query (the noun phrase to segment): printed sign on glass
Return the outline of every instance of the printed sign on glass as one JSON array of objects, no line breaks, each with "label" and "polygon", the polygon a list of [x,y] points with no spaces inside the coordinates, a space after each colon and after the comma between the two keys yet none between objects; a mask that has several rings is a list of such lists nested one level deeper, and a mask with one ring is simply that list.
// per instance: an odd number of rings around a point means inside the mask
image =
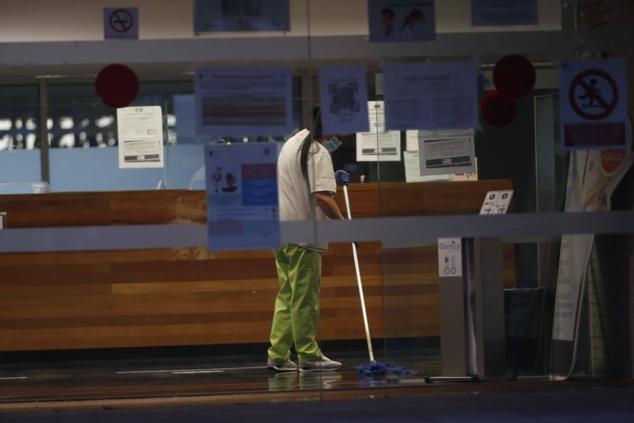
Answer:
[{"label": "printed sign on glass", "polygon": [[283,136],[292,132],[292,92],[291,69],[288,65],[277,67],[197,67],[195,78],[196,122],[197,133],[218,136]]},{"label": "printed sign on glass", "polygon": [[627,149],[630,143],[627,135],[628,123],[628,96],[625,59],[612,59],[562,61],[560,71],[560,103],[562,148],[567,150],[578,149]]},{"label": "printed sign on glass", "polygon": [[323,134],[343,134],[368,131],[369,123],[367,105],[367,75],[366,68],[360,65],[324,67],[319,69],[320,99]]},{"label": "printed sign on glass", "polygon": [[387,129],[396,130],[427,129],[458,129],[479,127],[478,89],[478,71],[476,62],[457,62],[455,63],[405,63],[384,65],[384,85],[385,119]]},{"label": "printed sign on glass", "polygon": [[370,126],[370,132],[356,132],[356,160],[360,162],[363,161],[401,161],[401,152],[400,131],[386,131],[385,126],[385,114],[383,101],[369,101],[367,107]]},{"label": "printed sign on glass", "polygon": [[277,171],[277,155],[278,149],[276,143],[264,143],[214,144],[205,146],[205,160],[207,196],[208,246],[211,251],[269,248],[277,248],[280,243],[280,230],[278,210]]},{"label": "printed sign on glass", "polygon": [[117,124],[119,168],[160,168],[164,166],[164,159],[162,115],[161,106],[145,106],[141,107],[117,108]]}]

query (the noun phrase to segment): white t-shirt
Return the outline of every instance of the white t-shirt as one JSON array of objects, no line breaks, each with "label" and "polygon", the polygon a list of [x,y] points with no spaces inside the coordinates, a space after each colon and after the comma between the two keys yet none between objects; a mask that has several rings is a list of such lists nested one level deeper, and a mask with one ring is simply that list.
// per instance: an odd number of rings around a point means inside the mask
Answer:
[{"label": "white t-shirt", "polygon": [[[302,141],[309,135],[309,130],[303,129],[285,142],[280,152],[277,163],[280,221],[307,220],[325,220],[327,217],[309,193],[307,184],[301,170],[300,159]],[[336,184],[332,161],[329,153],[319,142],[313,142],[308,157],[307,168],[310,187],[310,193],[326,191],[336,193]],[[304,248],[320,251],[326,251],[327,244],[301,244]]]}]

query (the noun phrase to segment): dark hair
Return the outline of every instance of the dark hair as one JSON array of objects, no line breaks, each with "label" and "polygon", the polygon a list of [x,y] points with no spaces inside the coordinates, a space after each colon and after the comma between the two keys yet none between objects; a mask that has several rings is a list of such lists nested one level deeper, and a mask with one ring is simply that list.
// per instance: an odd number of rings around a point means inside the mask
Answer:
[{"label": "dark hair", "polygon": [[301,170],[305,180],[308,182],[308,156],[310,152],[310,149],[314,140],[319,139],[322,135],[322,129],[320,108],[317,105],[313,110],[312,116],[313,120],[312,136],[307,136],[303,141],[300,150],[300,164]]}]

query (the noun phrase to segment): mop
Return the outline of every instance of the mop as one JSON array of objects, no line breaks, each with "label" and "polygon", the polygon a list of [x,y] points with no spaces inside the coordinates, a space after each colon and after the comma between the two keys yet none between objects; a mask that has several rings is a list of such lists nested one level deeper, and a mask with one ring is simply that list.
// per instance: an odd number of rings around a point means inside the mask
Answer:
[{"label": "mop", "polygon": [[[368,352],[370,361],[358,367],[358,372],[360,376],[367,377],[382,377],[388,375],[404,375],[414,373],[401,366],[395,366],[375,360],[372,345],[363,289],[357,250],[357,247],[354,242],[351,243],[355,269],[356,278],[359,294]],[[343,185],[343,190],[347,214],[347,219],[351,220],[351,212],[349,199],[347,185]]]}]

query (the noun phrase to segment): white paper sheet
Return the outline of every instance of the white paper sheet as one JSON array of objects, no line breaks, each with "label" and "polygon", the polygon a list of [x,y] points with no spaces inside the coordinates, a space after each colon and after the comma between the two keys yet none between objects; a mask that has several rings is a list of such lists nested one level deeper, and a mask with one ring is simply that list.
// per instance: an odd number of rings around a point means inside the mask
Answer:
[{"label": "white paper sheet", "polygon": [[368,108],[370,128],[371,132],[358,132],[356,135],[356,158],[358,162],[369,161],[401,161],[401,155],[400,131],[385,131],[385,126],[384,103],[381,101],[368,101]]},{"label": "white paper sheet", "polygon": [[439,277],[462,277],[462,253],[461,238],[438,238],[438,267]]},{"label": "white paper sheet", "polygon": [[423,182],[444,181],[448,181],[452,180],[452,175],[434,175],[422,176],[420,173],[420,166],[419,151],[406,151],[403,152],[406,182]]},{"label": "white paper sheet", "polygon": [[462,131],[419,131],[419,138],[420,167],[422,175],[431,175],[465,173],[477,173],[476,164],[474,142],[474,130],[464,130]]},{"label": "white paper sheet", "polygon": [[497,191],[490,191],[486,194],[479,215],[493,215],[506,214],[510,205],[514,190],[499,190]]},{"label": "white paper sheet", "polygon": [[409,151],[418,151],[418,139],[419,131],[417,130],[407,130],[406,133],[406,150]]},{"label": "white paper sheet", "polygon": [[164,166],[163,147],[163,135],[162,114],[160,106],[144,106],[142,107],[129,107],[117,109],[117,120],[119,168],[160,168]]}]

